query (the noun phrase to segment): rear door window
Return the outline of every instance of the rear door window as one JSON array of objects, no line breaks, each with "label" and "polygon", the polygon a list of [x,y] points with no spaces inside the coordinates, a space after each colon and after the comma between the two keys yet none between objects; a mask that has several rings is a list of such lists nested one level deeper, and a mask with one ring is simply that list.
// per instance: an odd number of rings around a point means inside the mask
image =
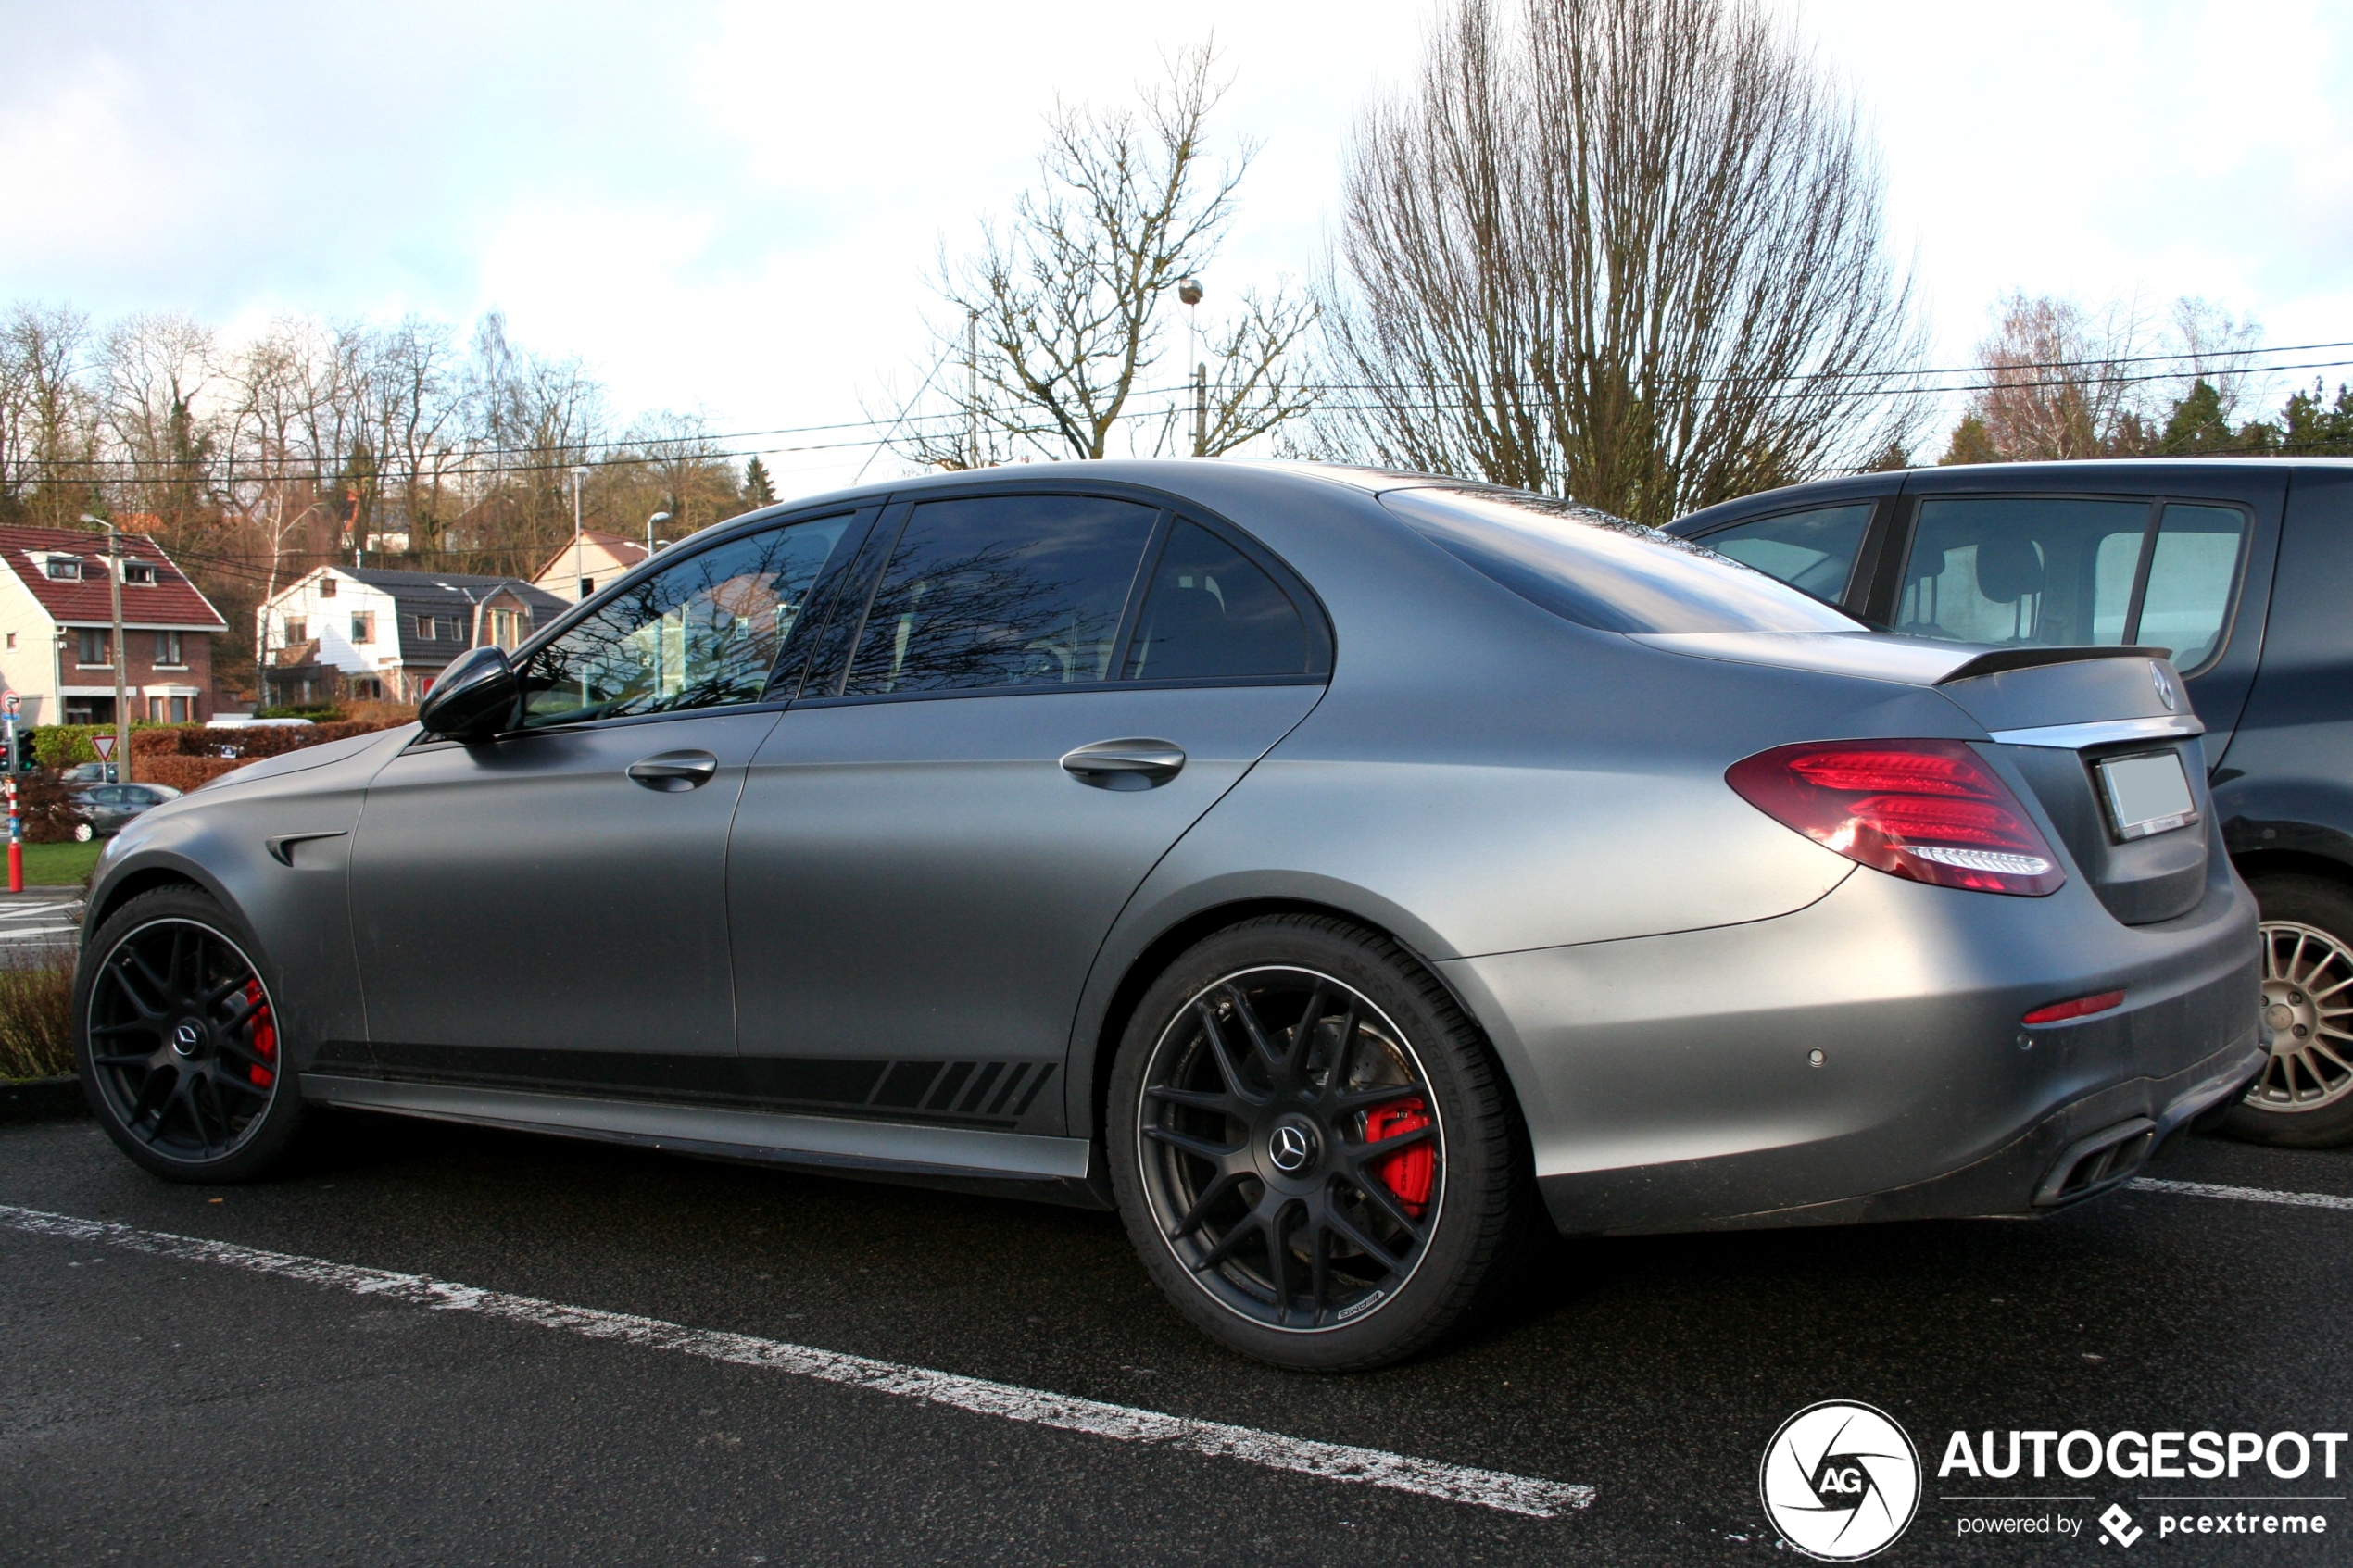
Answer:
[{"label": "rear door window", "polygon": [[1123,500],[1069,495],[992,495],[927,503],[913,508],[877,584],[843,687],[845,696],[870,696],[963,689],[1059,686],[1108,681],[1128,598],[1158,516],[1156,508]]},{"label": "rear door window", "polygon": [[2132,641],[2171,647],[2172,663],[2185,671],[2203,665],[2214,653],[2226,620],[2246,525],[2245,514],[2233,508],[2169,503],[2164,508],[2151,554],[2137,626]]},{"label": "rear door window", "polygon": [[1840,604],[1846,592],[1875,503],[1869,500],[1747,521],[1704,535],[1699,542],[1709,548],[1782,581],[1827,603]]},{"label": "rear door window", "polygon": [[2215,651],[2235,577],[2246,515],[2231,508],[2085,497],[1978,497],[1927,498],[1919,507],[1894,625],[1905,634],[2005,646],[2107,646],[2149,644],[2171,648],[2175,664],[2187,671],[2206,662]]},{"label": "rear door window", "polygon": [[1300,611],[1276,582],[1223,539],[1192,522],[1177,520],[1157,560],[1126,665],[1128,679],[1159,680],[1294,676],[1310,672],[1314,646]]}]

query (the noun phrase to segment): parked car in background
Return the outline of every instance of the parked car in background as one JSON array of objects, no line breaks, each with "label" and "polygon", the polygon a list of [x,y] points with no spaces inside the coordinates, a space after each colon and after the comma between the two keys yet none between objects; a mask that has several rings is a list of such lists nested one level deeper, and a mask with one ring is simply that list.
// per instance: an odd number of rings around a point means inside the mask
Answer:
[{"label": "parked car in background", "polygon": [[1669,531],[1767,571],[1853,615],[1908,635],[2022,649],[2147,644],[2170,657],[2205,728],[2206,758],[2224,845],[2262,907],[2265,947],[2262,1017],[2271,1060],[2225,1126],[2254,1140],[2305,1148],[2353,1142],[2353,461],[2310,460],[2106,461],[1955,467],[1818,481],[1743,498],[1683,517]]},{"label": "parked car in background", "polygon": [[73,765],[64,770],[59,776],[69,786],[81,786],[114,783],[117,777],[117,765],[109,761],[92,761]]},{"label": "parked car in background", "polygon": [[109,836],[141,814],[182,795],[182,791],[163,784],[132,783],[128,784],[109,784],[82,788],[76,792],[77,807],[82,819],[73,834],[78,841],[87,842],[93,838]]}]

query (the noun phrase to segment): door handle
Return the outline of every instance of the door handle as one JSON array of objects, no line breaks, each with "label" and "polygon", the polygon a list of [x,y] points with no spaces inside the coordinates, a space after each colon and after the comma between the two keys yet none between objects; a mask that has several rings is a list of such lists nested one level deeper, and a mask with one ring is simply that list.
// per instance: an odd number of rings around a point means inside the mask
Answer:
[{"label": "door handle", "polygon": [[686,750],[656,754],[631,764],[625,771],[631,780],[646,787],[665,792],[681,792],[700,786],[715,775],[719,762],[713,755],[704,751]]},{"label": "door handle", "polygon": [[1132,790],[1157,786],[1176,777],[1187,760],[1185,752],[1171,742],[1148,737],[1101,741],[1075,749],[1060,758],[1060,766],[1081,782],[1098,787]]}]

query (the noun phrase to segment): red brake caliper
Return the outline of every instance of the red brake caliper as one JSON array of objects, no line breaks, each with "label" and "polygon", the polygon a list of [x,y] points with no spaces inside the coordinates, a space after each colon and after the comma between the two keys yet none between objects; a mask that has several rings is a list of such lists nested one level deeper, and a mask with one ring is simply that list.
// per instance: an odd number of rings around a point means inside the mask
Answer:
[{"label": "red brake caliper", "polygon": [[[1374,1172],[1400,1200],[1409,1214],[1418,1219],[1428,1200],[1434,1178],[1435,1151],[1431,1143],[1426,1139],[1375,1162]],[[1366,1141],[1375,1143],[1428,1127],[1432,1123],[1422,1099],[1411,1098],[1368,1111],[1365,1128]]]},{"label": "red brake caliper", "polygon": [[[250,1015],[250,1043],[255,1052],[266,1060],[274,1062],[277,1046],[277,1034],[260,983],[257,980],[249,982],[245,993],[245,1000],[253,1010]],[[275,1076],[271,1069],[257,1064],[248,1069],[251,1082],[259,1086],[269,1086]]]}]

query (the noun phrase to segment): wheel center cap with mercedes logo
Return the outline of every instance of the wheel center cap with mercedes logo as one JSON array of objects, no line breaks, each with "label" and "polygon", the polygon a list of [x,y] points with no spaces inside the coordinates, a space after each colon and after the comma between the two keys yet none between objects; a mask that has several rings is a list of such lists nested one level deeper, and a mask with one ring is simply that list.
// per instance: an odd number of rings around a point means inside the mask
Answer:
[{"label": "wheel center cap with mercedes logo", "polygon": [[1301,1117],[1278,1121],[1267,1136],[1267,1150],[1269,1160],[1277,1170],[1286,1174],[1296,1174],[1307,1168],[1315,1159],[1319,1142],[1314,1125]]},{"label": "wheel center cap with mercedes logo", "polygon": [[174,1051],[183,1057],[195,1057],[204,1043],[204,1031],[194,1020],[182,1020],[172,1031],[171,1043]]}]

